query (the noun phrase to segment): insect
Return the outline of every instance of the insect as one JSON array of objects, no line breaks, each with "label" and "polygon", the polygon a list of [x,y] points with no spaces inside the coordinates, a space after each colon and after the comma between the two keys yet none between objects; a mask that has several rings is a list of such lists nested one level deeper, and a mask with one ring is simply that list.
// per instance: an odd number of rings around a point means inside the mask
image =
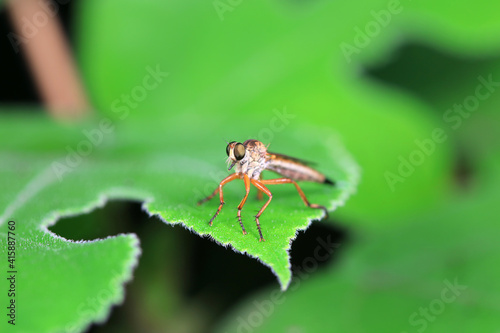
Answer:
[{"label": "insect", "polygon": [[[255,220],[260,237],[259,241],[264,241],[259,221],[260,217],[271,201],[273,197],[270,190],[265,185],[285,184],[290,183],[294,185],[306,206],[317,209],[322,209],[328,217],[327,209],[323,206],[310,203],[296,181],[308,181],[333,185],[335,183],[321,173],[310,167],[311,163],[306,161],[280,154],[268,152],[266,146],[260,141],[251,139],[242,143],[234,141],[228,143],[226,148],[228,171],[235,167],[235,173],[223,179],[213,193],[198,202],[198,206],[208,201],[218,194],[220,198],[220,204],[215,214],[210,220],[209,225],[212,226],[214,220],[219,214],[222,208],[225,203],[223,197],[223,186],[236,179],[242,179],[244,182],[246,193],[244,197],[238,206],[237,218],[245,236],[247,233],[242,222],[241,211],[247,199],[252,183],[258,190],[258,197],[261,198],[263,192],[268,196],[268,200],[257,213]],[[284,178],[269,179],[263,180],[261,174],[265,170],[273,171]]]}]

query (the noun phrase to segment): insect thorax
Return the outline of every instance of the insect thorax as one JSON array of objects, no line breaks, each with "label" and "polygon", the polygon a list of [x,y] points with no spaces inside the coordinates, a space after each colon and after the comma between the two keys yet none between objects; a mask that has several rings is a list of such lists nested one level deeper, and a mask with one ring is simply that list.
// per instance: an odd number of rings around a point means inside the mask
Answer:
[{"label": "insect thorax", "polygon": [[247,140],[244,144],[246,148],[246,152],[245,156],[236,166],[236,173],[242,173],[247,174],[249,178],[258,179],[262,171],[266,168],[267,162],[266,156],[267,150],[266,146],[262,142],[255,140]]}]

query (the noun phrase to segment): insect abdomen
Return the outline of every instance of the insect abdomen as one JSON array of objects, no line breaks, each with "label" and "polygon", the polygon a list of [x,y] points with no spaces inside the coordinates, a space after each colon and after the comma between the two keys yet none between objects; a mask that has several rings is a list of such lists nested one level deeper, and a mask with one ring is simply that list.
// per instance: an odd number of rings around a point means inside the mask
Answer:
[{"label": "insect abdomen", "polygon": [[271,159],[268,163],[266,169],[277,173],[287,178],[292,179],[296,181],[308,181],[328,184],[330,185],[334,185],[334,182],[327,178],[321,173],[315,170],[308,166],[289,160],[278,158],[280,159]]}]

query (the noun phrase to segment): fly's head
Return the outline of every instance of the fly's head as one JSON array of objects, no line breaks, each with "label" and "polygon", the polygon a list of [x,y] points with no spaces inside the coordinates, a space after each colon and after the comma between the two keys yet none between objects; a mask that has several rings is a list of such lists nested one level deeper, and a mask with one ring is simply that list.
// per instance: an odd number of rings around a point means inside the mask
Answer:
[{"label": "fly's head", "polygon": [[233,141],[229,143],[228,144],[226,148],[226,152],[228,156],[227,161],[228,166],[228,170],[232,169],[236,163],[240,163],[244,161],[247,154],[244,144],[243,144],[239,142]]},{"label": "fly's head", "polygon": [[257,140],[248,140],[243,143],[233,141],[228,144],[226,150],[228,157],[227,161],[228,165],[228,170],[231,170],[236,164],[236,173],[247,173],[252,178],[257,177],[264,168],[266,161],[267,147],[261,142]]}]

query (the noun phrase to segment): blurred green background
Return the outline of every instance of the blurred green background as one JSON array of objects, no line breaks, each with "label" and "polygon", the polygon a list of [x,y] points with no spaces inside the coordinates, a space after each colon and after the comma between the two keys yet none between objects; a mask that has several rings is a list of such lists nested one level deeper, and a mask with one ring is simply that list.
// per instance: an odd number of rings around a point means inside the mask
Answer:
[{"label": "blurred green background", "polygon": [[[178,1],[86,0],[59,4],[59,11],[96,115],[112,118],[118,127],[130,124],[145,129],[151,139],[168,137],[161,124],[190,124],[183,130],[190,134],[221,122],[231,124],[230,133],[245,132],[246,125],[268,127],[275,110],[287,110],[291,126],[315,125],[335,132],[362,168],[362,179],[356,194],[327,221],[314,223],[308,232],[301,233],[292,248],[292,263],[295,273],[291,289],[276,297],[279,287],[270,271],[254,260],[227,250],[182,228],[168,226],[142,212],[139,203],[118,200],[90,213],[59,221],[51,230],[69,239],[92,239],[124,232],[137,232],[143,253],[132,282],[127,285],[124,305],[114,308],[107,323],[90,326],[90,332],[320,332],[497,332],[500,328],[500,281],[498,235],[500,188],[500,43],[499,1],[460,2],[448,1],[367,1],[359,3],[320,0],[230,1]],[[40,112],[41,104],[23,56],[12,51],[8,40],[2,42],[2,66],[1,117]],[[319,240],[329,238],[340,245],[324,262],[313,261]],[[169,72],[143,95],[137,95],[145,76],[153,71]],[[4,11],[4,34],[11,30]],[[213,132],[219,143],[227,134]]]}]

